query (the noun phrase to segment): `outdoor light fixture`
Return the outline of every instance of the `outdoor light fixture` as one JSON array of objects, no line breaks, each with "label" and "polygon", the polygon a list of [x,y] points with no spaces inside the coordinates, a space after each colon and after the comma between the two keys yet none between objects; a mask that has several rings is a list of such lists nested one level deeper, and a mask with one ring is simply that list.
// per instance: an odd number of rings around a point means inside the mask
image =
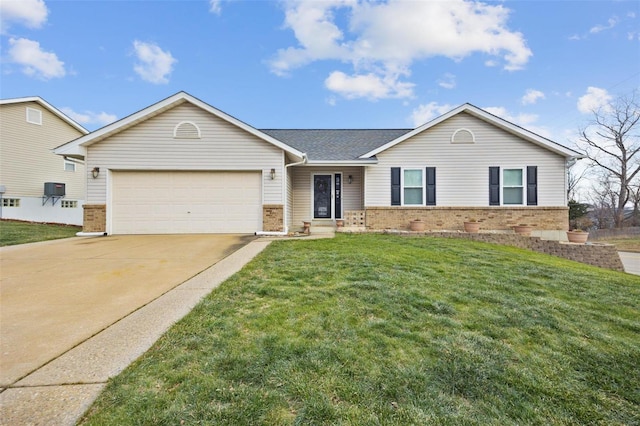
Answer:
[{"label": "outdoor light fixture", "polygon": [[99,167],[94,167],[92,170],[92,176],[95,180],[98,176],[100,171]]},{"label": "outdoor light fixture", "polygon": [[276,171],[273,167],[270,172],[270,176],[271,180],[274,180],[275,179]]},{"label": "outdoor light fixture", "polygon": [[353,176],[351,175],[349,175],[348,178],[348,183],[351,184],[352,184],[353,180]]}]

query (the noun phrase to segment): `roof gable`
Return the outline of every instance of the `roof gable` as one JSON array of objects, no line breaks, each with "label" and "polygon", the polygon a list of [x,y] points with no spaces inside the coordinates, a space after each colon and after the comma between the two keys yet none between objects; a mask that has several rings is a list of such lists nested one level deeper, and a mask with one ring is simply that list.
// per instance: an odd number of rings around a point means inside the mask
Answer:
[{"label": "roof gable", "polygon": [[84,149],[89,146],[134,126],[138,124],[186,102],[190,103],[223,120],[234,125],[243,130],[273,145],[298,158],[303,158],[303,153],[287,145],[267,134],[262,132],[239,120],[184,92],[179,92],[159,102],[108,125],[89,134],[54,149],[54,153],[61,155],[84,155]]},{"label": "roof gable", "polygon": [[388,149],[397,145],[414,136],[430,129],[448,119],[463,112],[467,113],[516,136],[528,142],[533,143],[559,155],[569,158],[585,158],[582,154],[527,130],[508,121],[496,116],[468,103],[466,103],[420,126],[413,130],[402,135],[395,139],[360,156],[361,159],[372,157]]},{"label": "roof gable", "polygon": [[90,132],[81,125],[53,106],[39,96],[33,96],[31,97],[27,97],[4,99],[0,99],[0,105],[4,105],[24,103],[37,103],[77,130],[85,135]]}]

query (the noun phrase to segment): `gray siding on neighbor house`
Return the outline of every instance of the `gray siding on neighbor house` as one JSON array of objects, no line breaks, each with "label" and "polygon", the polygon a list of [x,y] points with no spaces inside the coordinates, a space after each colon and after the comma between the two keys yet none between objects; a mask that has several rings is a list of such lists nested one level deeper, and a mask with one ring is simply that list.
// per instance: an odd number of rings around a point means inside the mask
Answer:
[{"label": "gray siding on neighbor house", "polygon": [[[87,170],[91,170],[95,165],[101,169],[100,177],[89,182],[87,202],[93,204],[102,204],[107,202],[107,170],[198,170],[204,171],[225,170],[254,170],[263,172],[263,204],[283,204],[283,176],[284,154],[281,149],[198,107],[188,103],[184,103],[88,147],[87,154]],[[201,139],[177,139],[173,138],[175,126],[184,121],[194,122],[201,130]],[[270,178],[271,168],[277,169],[275,179]]]},{"label": "gray siding on neighbor house", "polygon": [[[311,201],[313,192],[312,183],[312,175],[317,174],[329,174],[342,173],[343,178],[342,191],[342,207],[343,212],[363,209],[362,186],[363,188],[362,168],[358,167],[294,167],[292,173],[292,186],[291,188],[293,211],[290,217],[289,225],[294,229],[302,226],[302,221],[313,220],[313,214]],[[348,184],[348,177],[350,174],[353,178],[352,184]]]},{"label": "gray siding on neighbor house", "polygon": [[[77,162],[75,172],[65,171],[63,157],[53,154],[51,149],[84,135],[84,134],[37,102],[22,102],[0,105],[0,185],[7,187],[3,198],[22,197],[42,197],[45,182],[58,182],[65,183],[67,200],[84,200],[85,178],[84,165]],[[42,125],[29,123],[26,119],[26,107],[42,111]]]},{"label": "gray siding on neighbor house", "polygon": [[[364,202],[366,206],[391,206],[390,175],[391,167],[417,168],[436,167],[436,206],[489,206],[488,169],[492,166],[498,166],[502,168],[525,168],[531,166],[538,166],[538,206],[566,206],[566,185],[565,158],[539,146],[519,138],[466,113],[461,113],[437,125],[378,154],[378,164],[366,168],[366,189]],[[451,137],[455,131],[462,128],[470,130],[475,136],[475,144],[458,143],[451,143]]]}]

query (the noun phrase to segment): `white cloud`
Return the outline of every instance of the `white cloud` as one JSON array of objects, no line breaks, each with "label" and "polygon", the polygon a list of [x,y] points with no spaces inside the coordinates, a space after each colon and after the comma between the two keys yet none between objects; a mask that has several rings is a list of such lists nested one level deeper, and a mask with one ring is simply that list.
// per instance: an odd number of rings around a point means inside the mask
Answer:
[{"label": "white cloud", "polygon": [[601,108],[607,108],[613,98],[607,91],[607,90],[595,87],[588,87],[587,93],[579,98],[577,104],[578,111],[584,114],[588,114]]},{"label": "white cloud", "polygon": [[113,114],[109,114],[105,112],[96,113],[91,111],[85,111],[82,113],[75,112],[70,108],[66,107],[61,109],[62,112],[67,115],[75,121],[83,125],[92,124],[96,124],[102,126],[109,124],[117,120],[117,116]]},{"label": "white cloud", "polygon": [[517,125],[527,130],[547,138],[551,137],[549,130],[544,127],[538,126],[534,123],[538,122],[539,116],[535,114],[522,113],[517,115],[512,115],[505,107],[486,107],[482,109],[505,120]]},{"label": "white cloud", "polygon": [[447,89],[454,89],[456,86],[456,76],[450,73],[445,73],[445,75],[440,79],[438,81],[439,86],[444,88]]},{"label": "white cloud", "polygon": [[221,14],[221,0],[209,0],[209,11],[212,13],[219,15]]},{"label": "white cloud", "polygon": [[30,28],[39,28],[47,21],[48,10],[43,0],[2,0],[0,3],[0,31],[3,35],[11,23],[18,23]]},{"label": "white cloud", "polygon": [[55,78],[65,77],[66,73],[63,62],[58,59],[55,53],[45,51],[41,49],[40,44],[36,41],[22,38],[16,39],[12,37],[9,41],[9,57],[11,62],[21,65],[24,74],[44,80]]},{"label": "white cloud", "polygon": [[617,17],[611,17],[613,18],[609,18],[606,25],[599,24],[593,27],[589,30],[589,33],[594,34],[596,34],[603,31],[614,28],[618,23],[619,21]]},{"label": "white cloud", "polygon": [[545,99],[545,95],[542,91],[532,89],[528,89],[525,94],[521,99],[521,102],[523,105],[534,104],[539,100],[541,99]]},{"label": "white cloud", "polygon": [[435,102],[431,102],[428,104],[419,106],[415,109],[413,111],[410,118],[412,122],[414,127],[418,127],[439,116],[448,112],[454,108],[452,105],[446,104],[440,105]]},{"label": "white cloud", "polygon": [[168,76],[173,70],[173,65],[178,61],[167,51],[163,51],[160,47],[153,43],[148,43],[135,40],[133,44],[137,58],[139,62],[134,65],[134,71],[144,80],[156,84],[164,84],[169,83]]},{"label": "white cloud", "polygon": [[330,90],[339,94],[348,99],[363,98],[373,99],[394,98],[412,97],[414,84],[405,82],[398,81],[397,76],[382,77],[372,73],[360,75],[349,76],[339,71],[333,71],[325,81],[325,86]]},{"label": "white cloud", "polygon": [[[377,76],[379,80],[387,82],[393,80],[393,86],[408,84],[398,81],[400,75],[409,75],[411,63],[437,56],[442,56],[458,61],[476,52],[490,56],[493,63],[502,63],[504,69],[517,70],[524,67],[532,54],[521,33],[510,31],[507,27],[509,10],[502,6],[462,0],[424,2],[393,0],[385,2],[360,2],[356,0],[330,0],[324,1],[302,0],[285,2],[285,28],[292,29],[299,45],[279,50],[270,63],[271,71],[278,75],[286,75],[295,69],[320,60],[336,60],[351,64],[354,76]],[[388,96],[388,91],[378,90],[384,96]],[[405,91],[406,96],[412,96],[412,91]],[[338,23],[345,22],[344,29]]]}]

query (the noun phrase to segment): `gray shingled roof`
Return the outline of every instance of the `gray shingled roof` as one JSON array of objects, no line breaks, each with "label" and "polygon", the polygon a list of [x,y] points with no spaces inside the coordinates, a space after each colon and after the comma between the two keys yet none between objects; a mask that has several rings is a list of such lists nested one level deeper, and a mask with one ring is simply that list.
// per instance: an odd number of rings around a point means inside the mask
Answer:
[{"label": "gray shingled roof", "polygon": [[302,152],[306,153],[310,161],[351,161],[358,160],[360,156],[393,140],[412,130],[413,129],[260,129],[260,131]]}]

